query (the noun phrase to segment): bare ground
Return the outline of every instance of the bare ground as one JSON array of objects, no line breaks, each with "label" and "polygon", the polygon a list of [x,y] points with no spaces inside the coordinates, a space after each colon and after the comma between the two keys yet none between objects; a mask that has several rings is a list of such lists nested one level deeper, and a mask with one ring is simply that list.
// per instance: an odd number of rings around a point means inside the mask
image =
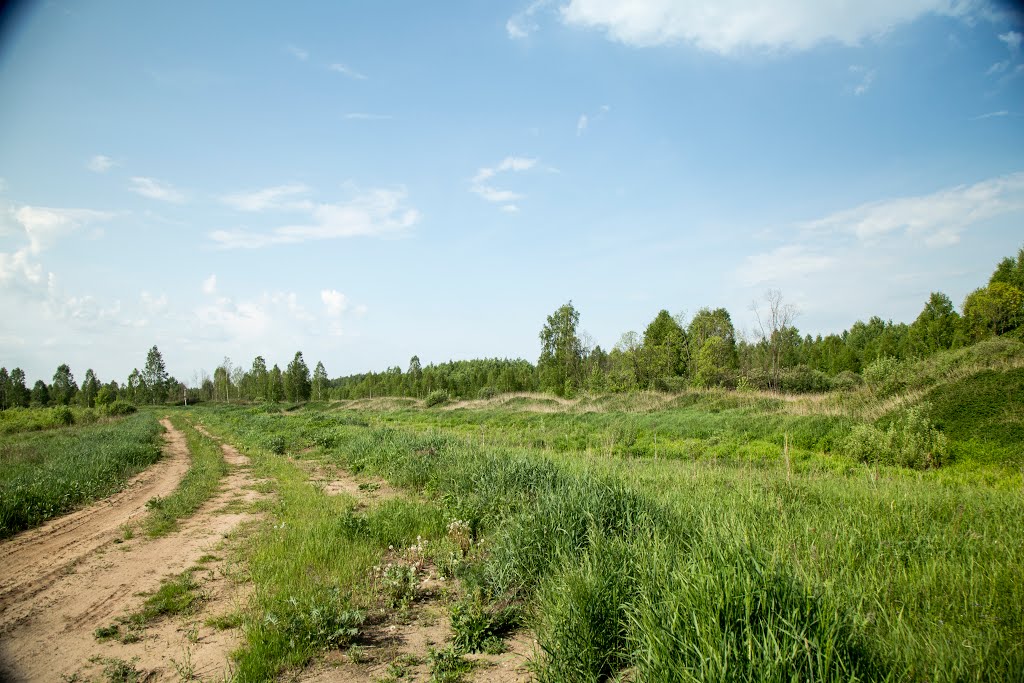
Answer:
[{"label": "bare ground", "polygon": [[[146,512],[145,503],[154,496],[165,496],[173,491],[189,467],[189,455],[183,434],[163,419],[166,435],[165,458],[132,480],[123,492],[0,544],[0,679],[12,681],[50,681],[94,679],[113,658],[131,663],[150,680],[179,680],[188,669],[203,680],[223,679],[228,667],[228,653],[237,645],[237,631],[217,631],[202,624],[207,617],[241,608],[244,588],[229,579],[231,573],[219,550],[225,537],[254,514],[238,511],[234,503],[256,499],[244,456],[224,445],[225,459],[233,466],[219,493],[172,533],[154,540],[137,536],[126,540],[125,529],[134,526]],[[207,598],[199,612],[186,618],[164,619],[146,629],[139,643],[97,642],[95,630],[139,609],[146,594],[155,591],[163,579],[196,566],[201,557],[211,554],[195,573]]]}]

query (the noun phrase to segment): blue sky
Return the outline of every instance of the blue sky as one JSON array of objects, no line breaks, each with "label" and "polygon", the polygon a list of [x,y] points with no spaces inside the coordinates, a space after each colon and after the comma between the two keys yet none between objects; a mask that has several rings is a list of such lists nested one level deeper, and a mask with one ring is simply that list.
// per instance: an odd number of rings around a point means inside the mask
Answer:
[{"label": "blue sky", "polygon": [[489,356],[536,358],[544,316],[571,298],[592,341],[610,349],[625,330],[641,331],[660,309],[691,314],[703,306],[727,306],[738,328],[752,330],[751,303],[775,287],[801,311],[796,324],[807,333],[829,333],[872,315],[910,322],[933,290],[945,291],[957,304],[1024,241],[1024,61],[1020,19],[1000,4],[945,0],[785,1],[542,0],[525,2],[252,3],[31,3],[7,18],[0,45],[0,361],[48,379],[59,362],[121,380],[158,344],[173,375],[187,382],[227,357],[247,367],[257,353],[283,366],[298,349],[334,376],[406,364],[414,353],[426,362]]}]

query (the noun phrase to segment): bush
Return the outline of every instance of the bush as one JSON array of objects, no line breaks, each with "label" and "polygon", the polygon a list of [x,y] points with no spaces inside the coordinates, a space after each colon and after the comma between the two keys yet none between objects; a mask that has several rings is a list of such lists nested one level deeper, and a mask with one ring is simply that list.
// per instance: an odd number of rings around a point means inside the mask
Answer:
[{"label": "bush", "polygon": [[863,379],[875,394],[881,397],[891,396],[905,389],[909,384],[909,374],[905,366],[896,359],[889,356],[884,356],[877,359],[863,369]]},{"label": "bush", "polygon": [[67,406],[57,406],[52,409],[51,417],[54,424],[61,426],[69,426],[75,424],[75,416],[71,409]]},{"label": "bush", "polygon": [[786,393],[819,393],[831,390],[833,386],[831,379],[825,374],[806,365],[799,365],[792,368],[785,369],[781,374],[781,390]]},{"label": "bush", "polygon": [[490,399],[494,397],[497,393],[494,387],[489,386],[485,386],[480,389],[478,394],[478,398],[484,400]]},{"label": "bush", "polygon": [[872,425],[864,424],[855,426],[843,444],[847,454],[863,462],[899,465],[921,469],[940,466],[948,460],[948,440],[926,417],[928,406],[924,404],[907,409],[884,430]]},{"label": "bush", "polygon": [[425,406],[429,408],[446,403],[449,399],[447,392],[440,390],[429,392],[425,400]]},{"label": "bush", "polygon": [[126,401],[118,399],[106,405],[101,408],[103,414],[109,416],[123,416],[132,414],[137,412],[137,408],[132,404]]},{"label": "bush", "polygon": [[284,437],[280,435],[271,435],[265,439],[263,444],[265,449],[277,455],[283,455],[286,450],[286,441]]},{"label": "bush", "polygon": [[454,605],[451,610],[451,621],[453,632],[453,642],[460,651],[473,653],[482,652],[490,648],[506,634],[514,629],[518,623],[517,610],[506,604],[486,605],[481,592],[477,591],[474,595],[463,599]]},{"label": "bush", "polygon": [[833,390],[842,391],[851,391],[863,385],[865,380],[857,373],[847,370],[841,372],[831,379],[832,386]]}]

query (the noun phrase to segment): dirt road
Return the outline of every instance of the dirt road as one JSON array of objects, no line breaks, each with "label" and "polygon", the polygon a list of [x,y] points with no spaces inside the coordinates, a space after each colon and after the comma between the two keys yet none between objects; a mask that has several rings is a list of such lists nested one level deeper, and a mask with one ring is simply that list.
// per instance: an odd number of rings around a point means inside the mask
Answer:
[{"label": "dirt road", "polygon": [[155,539],[143,538],[137,529],[133,538],[126,540],[125,527],[137,524],[146,512],[146,502],[155,496],[166,496],[173,491],[189,467],[190,458],[183,434],[165,420],[165,458],[132,480],[123,492],[0,544],[0,681],[61,681],[63,677],[93,678],[114,658],[128,662],[148,675],[147,680],[177,680],[184,665],[203,678],[222,678],[227,666],[227,655],[237,639],[235,631],[218,631],[202,625],[204,617],[239,606],[239,587],[226,578],[222,558],[205,563],[201,579],[207,599],[202,614],[193,615],[188,625],[168,618],[146,630],[141,641],[135,643],[97,642],[94,630],[138,609],[145,598],[138,593],[156,591],[162,579],[193,567],[204,554],[219,554],[216,549],[225,536],[253,514],[236,510],[257,497],[243,456],[225,445],[225,459],[233,466],[219,493],[170,535]]}]

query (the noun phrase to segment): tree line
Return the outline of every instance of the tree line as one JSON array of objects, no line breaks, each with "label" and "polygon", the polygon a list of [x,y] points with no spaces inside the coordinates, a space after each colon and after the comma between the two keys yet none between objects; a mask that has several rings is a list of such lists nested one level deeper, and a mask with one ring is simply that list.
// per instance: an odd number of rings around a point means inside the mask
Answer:
[{"label": "tree line", "polygon": [[247,369],[225,358],[210,377],[203,374],[189,386],[168,375],[162,355],[156,345],[149,349],[143,370],[133,369],[124,383],[102,383],[90,368],[79,387],[68,364],[59,365],[50,384],[39,379],[29,390],[23,370],[0,368],[0,408],[61,405],[102,406],[120,400],[136,404],[211,401],[316,401],[387,396],[424,397],[438,391],[453,397],[474,398],[519,391],[545,391],[568,397],[580,391],[619,392],[643,389],[678,390],[688,386],[765,389],[790,392],[819,391],[856,386],[864,369],[879,361],[919,358],[945,350],[967,346],[994,335],[1024,338],[1024,247],[1015,256],[1001,260],[986,285],[969,293],[958,312],[947,295],[933,291],[913,323],[895,323],[876,317],[857,322],[840,334],[802,335],[794,323],[798,312],[776,291],[769,291],[754,308],[757,328],[751,338],[738,333],[726,308],[700,308],[690,320],[662,309],[641,333],[626,331],[610,351],[590,342],[579,326],[580,314],[570,300],[547,317],[539,334],[541,353],[536,365],[524,359],[477,359],[425,365],[414,355],[405,371],[400,367],[330,379],[321,361],[311,373],[300,350],[283,370],[276,364],[268,369],[264,356],[257,356]]}]

